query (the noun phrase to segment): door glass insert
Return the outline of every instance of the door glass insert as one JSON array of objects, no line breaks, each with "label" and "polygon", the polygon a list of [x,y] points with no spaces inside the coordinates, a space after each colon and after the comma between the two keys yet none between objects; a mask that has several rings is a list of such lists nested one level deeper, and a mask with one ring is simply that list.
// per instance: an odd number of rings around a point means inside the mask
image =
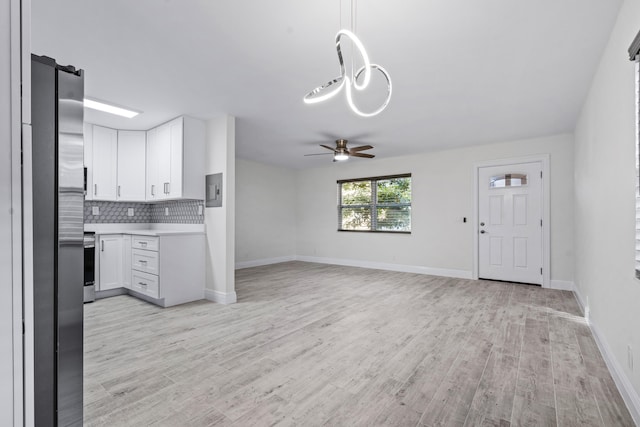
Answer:
[{"label": "door glass insert", "polygon": [[489,184],[490,188],[521,187],[527,185],[527,174],[510,173],[496,176],[491,176]]}]

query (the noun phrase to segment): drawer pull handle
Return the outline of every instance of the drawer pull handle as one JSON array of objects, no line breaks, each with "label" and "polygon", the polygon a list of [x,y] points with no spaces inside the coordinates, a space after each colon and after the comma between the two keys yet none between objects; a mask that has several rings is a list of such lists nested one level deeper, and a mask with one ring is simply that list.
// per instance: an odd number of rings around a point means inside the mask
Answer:
[{"label": "drawer pull handle", "polygon": [[149,286],[145,283],[143,282],[138,282],[139,285],[146,287]]},{"label": "drawer pull handle", "polygon": [[140,244],[142,246],[146,246],[147,244],[147,242],[143,241],[141,241]]},{"label": "drawer pull handle", "polygon": [[141,264],[145,264],[146,266],[147,262],[146,260],[139,260],[140,265]]}]

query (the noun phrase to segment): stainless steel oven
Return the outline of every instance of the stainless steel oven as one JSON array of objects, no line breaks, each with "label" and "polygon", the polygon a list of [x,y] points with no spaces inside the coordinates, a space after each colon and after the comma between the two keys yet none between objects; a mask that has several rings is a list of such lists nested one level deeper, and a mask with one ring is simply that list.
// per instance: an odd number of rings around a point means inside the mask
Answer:
[{"label": "stainless steel oven", "polygon": [[95,301],[95,233],[91,232],[85,232],[84,235],[84,303]]}]

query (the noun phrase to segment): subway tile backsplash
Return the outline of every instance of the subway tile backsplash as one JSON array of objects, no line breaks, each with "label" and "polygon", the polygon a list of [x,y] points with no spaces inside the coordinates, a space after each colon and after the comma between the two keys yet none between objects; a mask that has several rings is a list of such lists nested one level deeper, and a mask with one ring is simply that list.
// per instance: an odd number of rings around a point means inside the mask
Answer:
[{"label": "subway tile backsplash", "polygon": [[[132,202],[119,202],[93,201],[89,200],[84,202],[84,219],[85,223],[162,223],[185,224],[204,224],[204,215],[198,213],[201,205],[200,211],[204,212],[204,202],[201,200],[192,200],[170,201],[151,204]],[[99,215],[93,215],[94,207],[98,207]],[[133,209],[133,215],[129,216],[129,209]]]}]

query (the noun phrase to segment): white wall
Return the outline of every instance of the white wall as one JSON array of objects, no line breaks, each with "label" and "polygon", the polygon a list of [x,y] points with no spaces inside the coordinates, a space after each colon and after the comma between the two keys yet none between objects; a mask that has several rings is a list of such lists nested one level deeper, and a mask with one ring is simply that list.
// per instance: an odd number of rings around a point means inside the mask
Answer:
[{"label": "white wall", "polygon": [[[591,321],[604,344],[611,352],[614,362],[635,392],[635,404],[639,405],[640,377],[640,281],[634,278],[635,231],[635,87],[634,64],[628,60],[627,49],[640,28],[640,0],[625,0],[580,116],[575,134],[575,269],[576,283],[580,296],[589,309]],[[635,356],[635,373],[627,365],[627,344],[632,345]]]},{"label": "white wall", "polygon": [[295,171],[245,160],[237,159],[236,167],[236,269],[293,259],[296,253],[296,194]]},{"label": "white wall", "polygon": [[223,173],[223,198],[222,207],[213,207],[205,208],[205,226],[207,238],[206,259],[206,281],[205,298],[221,303],[236,303],[235,282],[235,153],[235,117],[226,116],[209,120],[207,124],[205,155],[205,174]]},{"label": "white wall", "polygon": [[[297,175],[297,256],[309,259],[316,257],[359,261],[360,265],[371,265],[377,263],[419,267],[412,270],[470,278],[473,268],[473,164],[481,161],[546,153],[550,153],[551,205],[551,276],[552,280],[572,281],[573,254],[572,243],[573,135],[556,136],[429,153],[397,158],[366,160],[356,159],[343,163],[331,163],[327,167],[300,171]],[[402,234],[337,232],[337,179],[355,178],[412,172],[412,234]],[[462,217],[467,217],[467,223],[462,222]]]}]

